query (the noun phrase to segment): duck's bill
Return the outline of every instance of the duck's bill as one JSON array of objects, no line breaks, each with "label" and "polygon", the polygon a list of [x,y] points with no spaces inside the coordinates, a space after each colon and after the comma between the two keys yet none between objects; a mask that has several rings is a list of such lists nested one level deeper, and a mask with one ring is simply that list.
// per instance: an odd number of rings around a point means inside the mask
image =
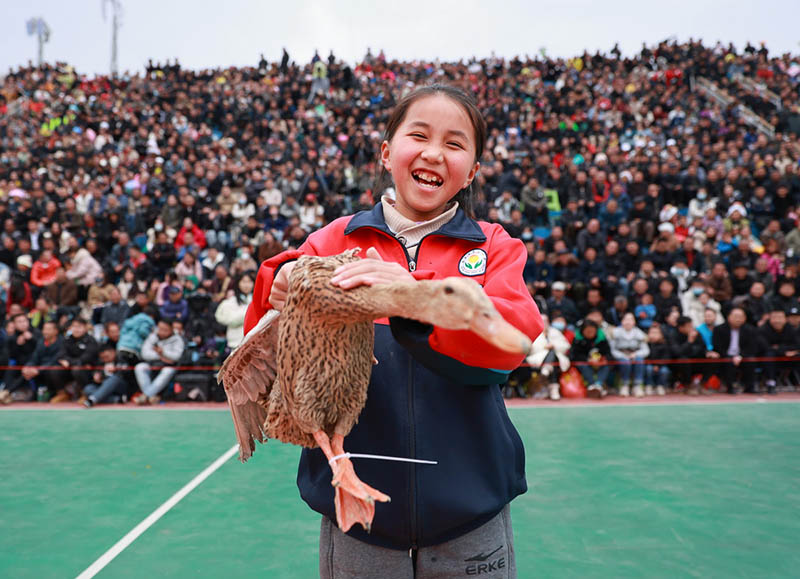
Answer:
[{"label": "duck's bill", "polygon": [[473,320],[471,327],[472,331],[479,335],[495,346],[507,352],[518,353],[527,355],[531,348],[531,340],[523,333],[502,318],[496,311],[488,315],[477,314]]}]

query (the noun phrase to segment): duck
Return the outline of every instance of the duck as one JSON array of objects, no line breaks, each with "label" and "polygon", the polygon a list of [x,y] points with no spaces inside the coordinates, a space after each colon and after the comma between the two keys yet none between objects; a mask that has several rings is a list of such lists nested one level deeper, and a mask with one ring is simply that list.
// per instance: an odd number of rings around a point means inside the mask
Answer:
[{"label": "duck", "polygon": [[360,286],[344,290],[330,281],[339,266],[359,259],[357,248],[332,256],[300,256],[291,272],[283,311],[269,310],[225,361],[217,376],[226,393],[240,450],[239,461],[246,462],[255,450],[255,442],[266,443],[270,438],[308,448],[321,448],[331,466],[337,524],[344,533],[357,523],[369,532],[375,513],[375,503],[389,501],[390,497],[360,480],[344,447],[344,439],[357,421],[367,399],[372,365],[380,362],[373,357],[374,320],[395,315],[452,330],[470,330],[505,351],[528,354],[532,343],[526,335],[503,319],[478,283],[467,276]]}]

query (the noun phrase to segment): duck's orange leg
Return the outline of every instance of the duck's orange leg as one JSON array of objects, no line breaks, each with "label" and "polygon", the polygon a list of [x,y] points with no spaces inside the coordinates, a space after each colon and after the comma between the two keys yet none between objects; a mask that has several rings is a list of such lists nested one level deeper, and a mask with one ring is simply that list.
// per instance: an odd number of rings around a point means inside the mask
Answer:
[{"label": "duck's orange leg", "polygon": [[[375,511],[375,501],[388,502],[391,498],[359,480],[354,471],[353,465],[349,458],[343,457],[331,463],[333,474],[332,484],[335,488],[335,505],[338,525],[343,532],[347,532],[354,524],[360,523],[365,530],[370,531]],[[330,462],[333,457],[344,454],[342,434],[335,434],[330,440],[325,432],[320,430],[314,433],[315,439]]]}]

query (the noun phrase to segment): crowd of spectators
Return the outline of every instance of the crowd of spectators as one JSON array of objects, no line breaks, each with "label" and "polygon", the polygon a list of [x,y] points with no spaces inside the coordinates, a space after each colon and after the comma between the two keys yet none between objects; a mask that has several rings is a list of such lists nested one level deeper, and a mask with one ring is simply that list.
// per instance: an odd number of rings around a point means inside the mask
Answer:
[{"label": "crowd of spectators", "polygon": [[[399,97],[419,84],[444,81],[473,93],[489,125],[489,139],[477,179],[476,216],[500,224],[529,248],[524,280],[551,322],[529,359],[531,369],[548,379],[547,395],[559,397],[559,381],[576,361],[592,395],[664,393],[677,384],[698,393],[717,377],[728,390],[755,389],[762,378],[770,392],[792,375],[784,361],[756,367],[747,356],[797,355],[800,318],[798,263],[800,257],[798,105],[800,59],[748,47],[665,42],[624,59],[618,50],[566,59],[491,58],[450,63],[393,61],[370,52],[355,66],[329,56],[298,66],[285,51],[280,62],[260,61],[256,67],[190,71],[176,62],[148,63],[145,73],[91,78],[62,63],[10,70],[0,83],[0,293],[4,304],[0,364],[6,367],[0,400],[80,400],[87,405],[116,400],[156,403],[165,395],[200,400],[223,398],[210,371],[242,338],[243,321],[260,261],[303,242],[309,233],[340,216],[368,208],[388,189],[376,183],[376,164],[386,118]],[[747,125],[737,106],[723,107],[693,87],[703,76],[760,114],[776,131],[770,137]],[[741,75],[756,80],[781,98],[780,106],[735,80]],[[518,372],[505,388],[506,395],[527,395],[527,376]],[[720,357],[716,364],[643,363],[650,360]]]}]

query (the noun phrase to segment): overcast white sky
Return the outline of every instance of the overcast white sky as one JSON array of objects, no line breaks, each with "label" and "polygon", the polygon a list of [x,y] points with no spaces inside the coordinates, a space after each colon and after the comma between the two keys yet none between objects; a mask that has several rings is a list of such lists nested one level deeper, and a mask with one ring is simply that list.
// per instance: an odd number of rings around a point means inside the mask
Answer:
[{"label": "overcast white sky", "polygon": [[[584,50],[610,49],[617,40],[625,54],[637,51],[643,41],[651,44],[675,34],[681,41],[690,37],[733,42],[741,48],[747,42],[765,41],[772,52],[800,54],[799,0],[671,0],[656,2],[641,0],[394,0],[123,0],[124,16],[119,38],[119,70],[141,71],[147,61],[178,57],[183,65],[192,68],[256,64],[262,51],[270,62],[279,59],[283,45],[298,62],[308,62],[316,47],[324,57],[332,48],[337,56],[351,62],[361,58],[368,47],[385,50],[387,56],[408,59],[418,58],[450,60],[489,55],[492,50],[503,56],[533,54],[545,46],[550,54],[571,57]],[[111,20],[103,21],[100,0],[2,0],[0,47],[0,75],[36,56],[36,38],[27,35],[25,23],[32,16],[42,16],[50,26],[53,35],[45,48],[45,60],[66,60],[83,72],[107,73],[110,64]]]}]

